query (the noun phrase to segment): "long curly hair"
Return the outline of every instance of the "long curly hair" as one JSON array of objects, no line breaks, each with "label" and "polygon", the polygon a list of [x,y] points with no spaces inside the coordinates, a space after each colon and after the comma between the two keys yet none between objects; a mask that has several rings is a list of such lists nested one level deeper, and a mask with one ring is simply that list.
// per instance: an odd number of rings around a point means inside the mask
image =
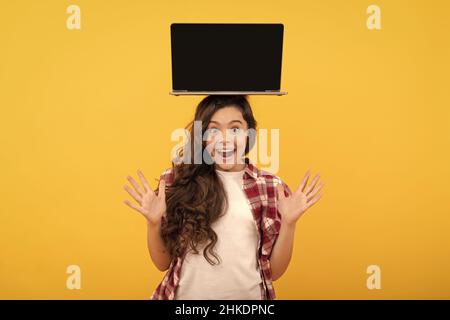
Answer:
[{"label": "long curly hair", "polygon": [[[242,113],[244,119],[247,123],[249,129],[256,129],[257,124],[246,95],[209,95],[200,102],[196,109],[194,119],[186,127],[189,133],[188,142],[177,151],[178,159],[184,158],[184,161],[172,161],[172,168],[174,176],[173,183],[166,189],[166,223],[161,226],[161,236],[167,249],[173,258],[180,256],[188,249],[192,249],[194,253],[199,254],[198,245],[206,244],[203,250],[203,255],[210,264],[214,265],[213,256],[217,264],[221,261],[214,249],[217,242],[217,235],[211,226],[226,210],[228,203],[225,189],[215,170],[215,165],[210,161],[204,161],[206,143],[202,138],[214,113],[222,108],[232,106],[238,108]],[[247,136],[245,155],[250,151],[255,142],[251,136]],[[194,121],[201,121],[201,135],[194,133]],[[196,156],[200,156],[201,161],[192,161]],[[186,155],[192,156],[190,161],[186,161]]]}]

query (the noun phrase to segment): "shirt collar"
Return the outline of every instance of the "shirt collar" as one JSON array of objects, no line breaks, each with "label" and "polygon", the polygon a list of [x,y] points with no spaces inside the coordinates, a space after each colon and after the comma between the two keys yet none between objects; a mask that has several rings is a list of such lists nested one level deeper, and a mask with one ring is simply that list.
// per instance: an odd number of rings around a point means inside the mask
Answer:
[{"label": "shirt collar", "polygon": [[246,164],[245,168],[245,172],[251,177],[255,179],[257,179],[259,175],[259,171],[257,167],[253,165],[248,157],[246,157],[245,160],[245,164]]}]

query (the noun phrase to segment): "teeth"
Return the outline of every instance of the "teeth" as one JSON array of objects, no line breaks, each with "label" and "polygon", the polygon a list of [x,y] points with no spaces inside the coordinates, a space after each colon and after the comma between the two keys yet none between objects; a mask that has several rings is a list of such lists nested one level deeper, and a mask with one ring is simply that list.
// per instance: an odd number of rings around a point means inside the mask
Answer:
[{"label": "teeth", "polygon": [[235,150],[234,148],[228,149],[225,146],[225,148],[222,146],[218,146],[215,150],[217,154],[224,158],[228,158],[234,155]]},{"label": "teeth", "polygon": [[223,157],[230,157],[232,154],[233,156],[234,150],[223,150],[219,151],[218,149],[219,153],[221,153]]}]

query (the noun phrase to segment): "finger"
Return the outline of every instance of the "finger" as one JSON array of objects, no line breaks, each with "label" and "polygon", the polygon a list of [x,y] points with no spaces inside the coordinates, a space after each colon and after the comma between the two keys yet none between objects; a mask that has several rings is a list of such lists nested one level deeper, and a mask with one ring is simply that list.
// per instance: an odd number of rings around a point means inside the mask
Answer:
[{"label": "finger", "polygon": [[321,181],[314,190],[307,195],[307,200],[309,201],[321,190],[324,185],[325,184]]},{"label": "finger", "polygon": [[137,211],[142,214],[143,214],[145,213],[141,211],[140,207],[135,204],[130,202],[131,201],[125,200],[124,203],[133,209]]},{"label": "finger", "polygon": [[161,179],[159,185],[158,193],[158,197],[163,198],[161,199],[165,199],[165,180]]},{"label": "finger", "polygon": [[142,201],[142,197],[134,190],[127,185],[125,185],[124,188],[140,205]]},{"label": "finger", "polygon": [[310,168],[306,173],[304,177],[296,191],[296,193],[301,192],[303,192],[303,188],[304,189],[310,175]]},{"label": "finger", "polygon": [[132,184],[137,193],[142,196],[145,193],[138,184],[131,176],[127,176],[128,181]]},{"label": "finger", "polygon": [[278,183],[277,188],[278,199],[283,199],[285,198],[284,189],[285,188],[281,185],[283,184],[279,184]]},{"label": "finger", "polygon": [[145,191],[148,192],[150,190],[152,190],[149,185],[149,184],[143,174],[139,169],[137,172],[137,173],[140,179],[142,184],[143,184]]},{"label": "finger", "polygon": [[309,203],[308,201],[307,208],[309,208],[315,204],[322,196],[322,194],[320,193],[317,195],[312,199],[311,200]]},{"label": "finger", "polygon": [[307,194],[307,195],[312,191],[320,177],[319,172],[310,183],[308,187],[305,190],[305,194]]}]

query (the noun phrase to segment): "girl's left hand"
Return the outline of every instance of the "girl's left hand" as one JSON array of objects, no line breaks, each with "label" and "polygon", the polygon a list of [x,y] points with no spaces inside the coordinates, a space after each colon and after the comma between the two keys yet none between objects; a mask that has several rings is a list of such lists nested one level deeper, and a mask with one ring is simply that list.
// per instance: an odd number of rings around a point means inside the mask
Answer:
[{"label": "girl's left hand", "polygon": [[282,223],[291,224],[295,224],[296,222],[305,211],[313,205],[321,198],[322,194],[317,192],[325,185],[322,181],[316,186],[320,176],[319,173],[317,174],[307,187],[306,187],[308,179],[310,176],[310,170],[308,170],[305,175],[297,190],[286,198],[283,187],[280,183],[277,187],[278,197],[278,211],[280,212],[282,219]]}]

